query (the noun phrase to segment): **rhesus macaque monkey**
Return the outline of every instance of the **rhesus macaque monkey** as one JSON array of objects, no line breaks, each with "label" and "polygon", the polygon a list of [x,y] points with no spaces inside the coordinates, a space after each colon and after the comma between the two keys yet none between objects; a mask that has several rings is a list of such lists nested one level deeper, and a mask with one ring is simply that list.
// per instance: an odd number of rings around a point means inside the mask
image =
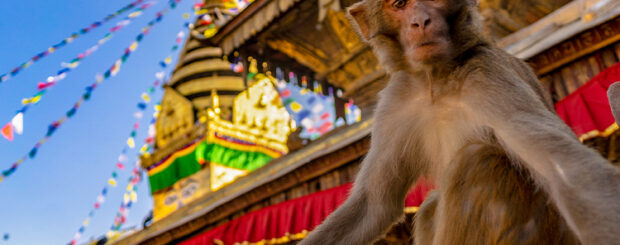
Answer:
[{"label": "rhesus macaque monkey", "polygon": [[301,245],[368,244],[376,240],[402,215],[405,197],[413,183],[422,175],[436,183],[437,190],[427,198],[416,215],[415,244],[620,244],[620,171],[595,151],[581,144],[571,130],[556,115],[536,76],[526,64],[501,50],[482,35],[476,0],[364,0],[348,8],[349,16],[364,40],[369,43],[390,77],[388,85],[380,93],[372,133],[371,147],[363,162],[348,200],[303,241]]}]

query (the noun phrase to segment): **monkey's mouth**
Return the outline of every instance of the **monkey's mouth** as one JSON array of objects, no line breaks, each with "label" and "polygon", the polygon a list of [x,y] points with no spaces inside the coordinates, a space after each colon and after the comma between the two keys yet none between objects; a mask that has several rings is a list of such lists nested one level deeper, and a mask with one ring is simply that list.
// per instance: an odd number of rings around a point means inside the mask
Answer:
[{"label": "monkey's mouth", "polygon": [[419,48],[422,47],[433,46],[438,44],[438,42],[434,41],[425,41],[420,43],[416,46]]}]

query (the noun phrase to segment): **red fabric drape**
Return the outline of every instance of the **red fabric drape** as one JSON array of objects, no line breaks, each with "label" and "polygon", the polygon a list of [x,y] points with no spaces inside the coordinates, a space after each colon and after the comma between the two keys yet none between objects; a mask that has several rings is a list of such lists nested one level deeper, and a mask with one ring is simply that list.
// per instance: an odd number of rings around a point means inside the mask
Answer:
[{"label": "red fabric drape", "polygon": [[[292,237],[304,237],[306,233],[318,225],[346,199],[352,184],[346,184],[341,186],[318,192],[261,209],[252,212],[184,241],[181,245],[216,244],[231,244],[247,242],[252,243],[263,241],[270,243],[286,242]],[[422,180],[412,189],[406,200],[406,207],[419,207],[428,192],[432,189],[431,185]]]},{"label": "red fabric drape", "polygon": [[617,129],[611,110],[607,96],[607,90],[611,84],[620,80],[620,62],[603,71],[588,82],[562,100],[556,103],[555,107],[558,114],[572,129],[575,133],[582,141],[593,137],[602,136],[607,136]]}]

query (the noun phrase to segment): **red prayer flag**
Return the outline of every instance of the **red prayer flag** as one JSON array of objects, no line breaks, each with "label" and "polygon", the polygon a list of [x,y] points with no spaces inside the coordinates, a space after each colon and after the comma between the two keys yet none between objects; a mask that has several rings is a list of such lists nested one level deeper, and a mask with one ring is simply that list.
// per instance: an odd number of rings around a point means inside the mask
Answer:
[{"label": "red prayer flag", "polygon": [[56,82],[40,82],[39,81],[37,89],[38,88],[40,90],[45,89],[54,85],[55,85]]}]

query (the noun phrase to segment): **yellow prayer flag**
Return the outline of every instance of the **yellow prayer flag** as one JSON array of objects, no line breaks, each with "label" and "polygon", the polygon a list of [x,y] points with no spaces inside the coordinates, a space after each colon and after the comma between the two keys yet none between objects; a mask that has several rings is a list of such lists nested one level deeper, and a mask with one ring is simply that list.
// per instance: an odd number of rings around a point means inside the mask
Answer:
[{"label": "yellow prayer flag", "polygon": [[147,93],[142,93],[141,98],[142,96],[142,98],[146,103],[150,102],[150,98]]},{"label": "yellow prayer flag", "polygon": [[134,18],[140,16],[142,13],[142,11],[136,11],[130,14],[129,15],[128,17],[130,18]]},{"label": "yellow prayer flag", "polygon": [[209,28],[204,31],[203,35],[207,38],[213,37],[217,32],[217,28]]},{"label": "yellow prayer flag", "polygon": [[119,61],[118,59],[110,70],[111,75],[114,76],[120,71],[120,67],[122,63],[122,62],[119,58]]},{"label": "yellow prayer flag", "polygon": [[117,184],[115,179],[114,178],[110,178],[108,181],[109,185],[113,187],[115,187]]},{"label": "yellow prayer flag", "polygon": [[134,137],[130,137],[127,141],[127,145],[131,148],[134,148],[135,146],[135,142],[133,138]]},{"label": "yellow prayer flag", "polygon": [[148,145],[146,144],[142,146],[140,150],[141,153],[145,153],[148,149]]},{"label": "yellow prayer flag", "polygon": [[302,104],[301,106],[300,104],[296,102],[292,102],[291,104],[291,108],[295,113],[299,112],[302,108]]},{"label": "yellow prayer flag", "polygon": [[37,96],[29,98],[22,99],[22,104],[25,105],[30,104],[34,104],[38,103],[40,99],[40,95]]},{"label": "yellow prayer flag", "polygon": [[135,191],[132,191],[130,197],[132,202],[137,202],[137,195]]},{"label": "yellow prayer flag", "polygon": [[137,49],[138,43],[135,41],[131,44],[130,49],[131,51],[135,51],[136,47]]}]

